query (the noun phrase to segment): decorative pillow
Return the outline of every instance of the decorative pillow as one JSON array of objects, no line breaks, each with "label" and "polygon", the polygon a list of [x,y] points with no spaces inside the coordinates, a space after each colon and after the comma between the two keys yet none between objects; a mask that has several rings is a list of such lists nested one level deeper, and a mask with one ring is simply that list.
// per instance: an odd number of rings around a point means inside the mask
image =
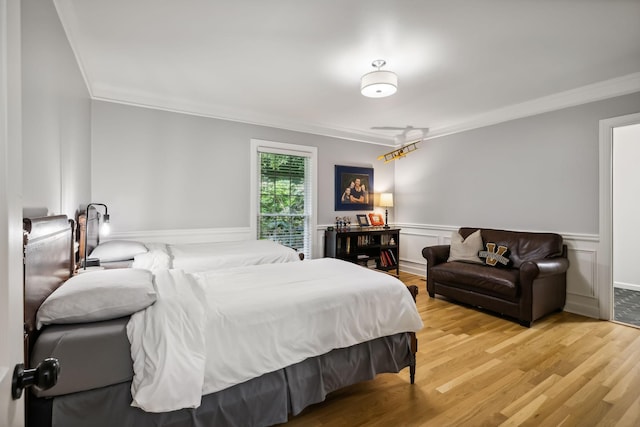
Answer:
[{"label": "decorative pillow", "polygon": [[483,261],[479,258],[478,254],[483,248],[483,244],[480,230],[477,230],[465,239],[457,232],[453,232],[451,237],[450,254],[447,262],[456,261],[460,261],[483,264]]},{"label": "decorative pillow", "polygon": [[100,244],[93,250],[89,256],[89,258],[97,258],[102,262],[107,262],[131,260],[137,255],[148,251],[147,247],[143,244],[137,241],[119,240],[111,240]]},{"label": "decorative pillow", "polygon": [[151,272],[142,269],[124,268],[83,273],[72,277],[50,295],[43,303],[37,312],[37,329],[46,324],[58,324],[92,322],[112,319],[129,315],[146,308],[156,301],[156,295]]},{"label": "decorative pillow", "polygon": [[508,266],[510,262],[509,257],[509,250],[507,246],[499,245],[492,243],[488,242],[486,245],[487,250],[479,252],[478,256],[481,258],[485,258],[485,264],[492,266]]}]

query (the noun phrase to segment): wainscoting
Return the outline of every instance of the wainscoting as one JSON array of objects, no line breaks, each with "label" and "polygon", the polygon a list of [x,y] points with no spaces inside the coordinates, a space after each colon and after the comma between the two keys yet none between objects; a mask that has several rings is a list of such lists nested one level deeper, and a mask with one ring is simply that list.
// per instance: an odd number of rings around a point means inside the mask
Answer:
[{"label": "wainscoting", "polygon": [[[565,311],[595,318],[599,318],[598,283],[598,251],[599,239],[597,235],[588,235],[561,233],[568,248],[568,254],[570,265],[567,275],[567,300]],[[400,270],[425,277],[426,269],[426,261],[422,256],[422,249],[427,246],[449,244],[451,233],[459,228],[454,226],[440,226],[417,224],[393,224],[401,229],[400,246]],[[129,232],[113,233],[109,239],[122,239],[137,240],[145,242],[190,243],[246,240],[254,238],[250,227],[244,228],[226,228],[169,230],[145,232]],[[312,258],[322,258],[324,253],[324,231],[327,225],[318,225],[313,241]]]},{"label": "wainscoting", "polygon": [[135,240],[143,242],[153,242],[173,244],[219,242],[249,240],[255,238],[249,227],[239,227],[237,228],[219,228],[197,229],[181,229],[169,230],[147,231],[123,232],[115,232],[111,234],[105,240],[116,240],[120,239],[129,240]]}]

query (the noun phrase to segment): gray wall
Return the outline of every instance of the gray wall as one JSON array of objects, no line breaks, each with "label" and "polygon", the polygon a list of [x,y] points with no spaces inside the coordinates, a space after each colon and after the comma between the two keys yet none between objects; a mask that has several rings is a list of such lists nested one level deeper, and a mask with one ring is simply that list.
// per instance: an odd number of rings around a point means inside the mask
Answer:
[{"label": "gray wall", "polygon": [[28,207],[46,207],[50,213],[64,213],[72,218],[80,205],[90,202],[90,119],[91,102],[88,91],[52,1],[48,0],[22,0],[22,95],[23,143],[23,206]]},{"label": "gray wall", "polygon": [[388,151],[388,147],[379,146],[285,130],[99,101],[92,101],[92,194],[94,200],[108,204],[113,232],[229,227],[249,227],[250,155],[250,139],[258,139],[318,147],[318,225],[333,224],[336,215],[350,215],[355,221],[355,212],[334,212],[334,168],[335,164],[368,167],[374,167],[374,182],[376,192],[393,190],[394,165],[377,161],[377,156]]},{"label": "gray wall", "polygon": [[421,142],[417,151],[399,162],[395,169],[396,217],[398,223],[436,225],[493,227],[524,230],[598,234],[599,190],[599,120],[640,111],[640,92],[525,118]]}]

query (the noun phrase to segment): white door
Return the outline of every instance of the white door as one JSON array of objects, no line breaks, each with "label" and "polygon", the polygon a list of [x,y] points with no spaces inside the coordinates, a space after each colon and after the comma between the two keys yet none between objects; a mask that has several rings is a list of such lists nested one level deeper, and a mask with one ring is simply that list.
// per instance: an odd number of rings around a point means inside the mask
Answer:
[{"label": "white door", "polygon": [[613,206],[613,179],[614,175],[613,166],[613,136],[616,128],[640,124],[640,112],[623,116],[600,120],[599,126],[600,130],[599,143],[600,182],[599,201],[599,227],[600,241],[598,247],[598,295],[600,314],[601,319],[609,320],[613,319],[613,285],[614,281],[613,266],[613,238]]},{"label": "white door", "polygon": [[637,196],[640,189],[640,173],[637,163],[640,158],[640,117],[637,123],[613,128],[612,197],[612,274],[614,291],[613,296],[613,320],[633,325],[640,326],[640,309],[637,304],[640,293],[640,265],[637,261],[637,242],[640,237],[640,225],[637,220],[640,216],[640,202]]},{"label": "white door", "polygon": [[0,0],[0,426],[19,427],[24,425],[24,398],[13,400],[11,394],[11,381],[15,364],[23,362],[22,324],[23,314],[22,274],[22,250],[21,175],[22,171],[21,140],[20,17],[20,0]]}]

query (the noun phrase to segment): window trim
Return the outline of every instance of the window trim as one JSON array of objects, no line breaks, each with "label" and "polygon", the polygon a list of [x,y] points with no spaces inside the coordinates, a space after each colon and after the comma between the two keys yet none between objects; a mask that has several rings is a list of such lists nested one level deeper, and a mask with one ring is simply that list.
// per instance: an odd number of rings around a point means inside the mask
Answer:
[{"label": "window trim", "polygon": [[257,239],[258,197],[258,190],[260,182],[257,166],[258,162],[258,152],[304,156],[309,158],[309,172],[311,191],[311,205],[309,223],[309,237],[311,258],[318,257],[315,250],[316,244],[317,216],[317,202],[318,198],[317,189],[317,147],[271,141],[256,139],[250,139],[250,206],[249,210],[250,220],[250,231],[253,238]]}]

